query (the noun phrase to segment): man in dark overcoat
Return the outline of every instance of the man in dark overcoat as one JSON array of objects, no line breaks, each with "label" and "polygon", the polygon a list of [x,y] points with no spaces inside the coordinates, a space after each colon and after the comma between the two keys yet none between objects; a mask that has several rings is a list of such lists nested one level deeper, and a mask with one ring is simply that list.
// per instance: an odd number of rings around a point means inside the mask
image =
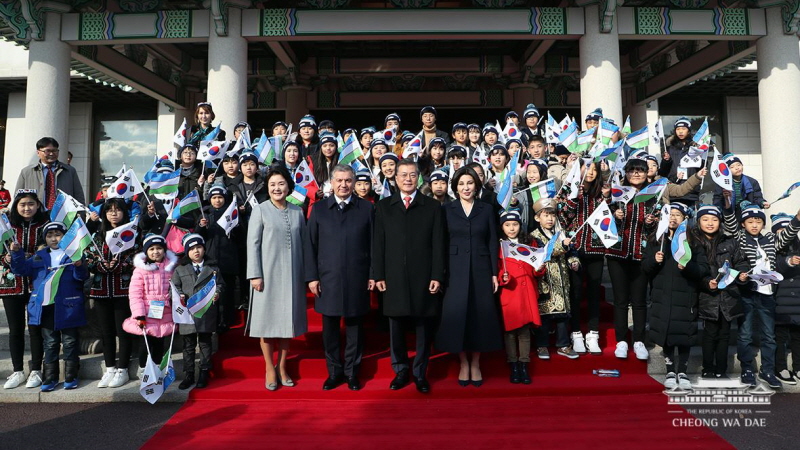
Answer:
[{"label": "man in dark overcoat", "polygon": [[445,254],[444,250],[445,227],[441,206],[437,200],[422,195],[417,189],[419,170],[415,162],[405,159],[398,163],[395,175],[398,189],[395,194],[378,202],[376,208],[372,263],[375,286],[384,293],[383,312],[390,320],[390,345],[392,365],[396,375],[390,385],[390,389],[400,389],[410,382],[409,361],[405,340],[406,329],[413,327],[416,331],[416,354],[412,369],[417,389],[423,393],[429,392],[430,388],[426,375],[434,324],[439,311],[440,300],[438,295],[444,276]]},{"label": "man in dark overcoat", "polygon": [[[315,310],[323,316],[323,342],[329,378],[323,384],[323,390],[334,389],[346,381],[350,390],[357,390],[361,387],[358,377],[358,371],[363,351],[363,318],[369,312],[370,302],[369,291],[372,287],[370,272],[372,234],[374,215],[373,204],[353,194],[355,175],[353,169],[347,165],[338,165],[333,168],[331,179],[333,195],[322,201],[312,210],[308,224],[311,245],[305,248],[306,279],[312,292],[316,297]],[[344,318],[346,340],[343,364],[340,347],[340,325]]]}]

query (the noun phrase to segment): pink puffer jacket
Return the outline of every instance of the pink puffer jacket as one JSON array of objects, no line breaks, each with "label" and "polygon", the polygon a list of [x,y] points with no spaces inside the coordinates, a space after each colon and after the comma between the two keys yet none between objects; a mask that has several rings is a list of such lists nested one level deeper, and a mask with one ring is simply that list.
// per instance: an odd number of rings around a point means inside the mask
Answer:
[{"label": "pink puffer jacket", "polygon": [[[166,257],[159,263],[146,263],[145,253],[138,253],[134,259],[134,268],[129,290],[129,300],[132,316],[124,321],[123,328],[126,332],[137,335],[142,335],[142,329],[137,325],[136,317],[146,316],[146,331],[148,335],[158,337],[168,336],[173,332],[174,324],[172,318],[170,278],[176,266],[178,258],[173,252],[167,251]],[[147,317],[151,301],[165,301],[162,319],[155,319]]]}]

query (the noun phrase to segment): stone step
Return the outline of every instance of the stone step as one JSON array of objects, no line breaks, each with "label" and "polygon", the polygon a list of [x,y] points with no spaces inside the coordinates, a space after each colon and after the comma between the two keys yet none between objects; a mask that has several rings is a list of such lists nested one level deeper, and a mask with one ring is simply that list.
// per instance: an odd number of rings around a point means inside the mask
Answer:
[{"label": "stone step", "polygon": [[[102,354],[94,354],[80,356],[81,363],[79,371],[79,379],[84,380],[98,380],[102,377],[106,370],[105,364]],[[0,379],[4,380],[8,376],[13,372],[13,366],[10,359],[10,355],[8,351],[0,351]],[[173,365],[177,378],[183,379],[183,358],[181,353],[173,353],[172,358]],[[138,357],[134,357],[129,364],[129,376],[132,380],[137,378],[137,371],[139,367],[138,361]],[[30,355],[26,353],[24,360],[26,377],[29,373],[28,366],[28,362]],[[64,361],[60,360],[60,374],[62,381],[64,376]]]},{"label": "stone step", "polygon": [[[13,389],[0,389],[0,403],[9,403],[13,402],[22,403],[91,403],[124,402],[146,402],[139,392],[140,383],[136,381],[132,381],[118,388],[97,388],[98,380],[80,380],[79,387],[73,390],[64,390],[61,383],[54,391],[45,393],[38,388],[27,389],[23,386]],[[185,402],[191,389],[179,390],[177,381],[166,390],[157,403],[181,403]]]},{"label": "stone step", "polygon": [[[648,362],[648,373],[652,375],[666,375],[666,369],[662,348],[658,346],[649,347],[650,358]],[[693,346],[690,351],[690,354],[687,373],[696,374],[700,374],[702,370],[702,349],[698,346]],[[741,365],[739,361],[736,357],[737,350],[736,346],[728,346],[728,374],[735,375],[741,374]],[[760,368],[760,352],[755,359],[756,366]]]}]

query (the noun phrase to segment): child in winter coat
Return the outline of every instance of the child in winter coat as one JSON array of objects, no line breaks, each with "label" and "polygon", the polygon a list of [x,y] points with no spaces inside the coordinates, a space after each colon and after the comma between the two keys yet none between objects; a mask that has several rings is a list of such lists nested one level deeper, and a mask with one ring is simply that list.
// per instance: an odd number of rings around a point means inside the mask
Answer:
[{"label": "child in winter coat", "polygon": [[[241,216],[237,226],[232,229],[228,235],[219,223],[231,203],[231,195],[223,186],[215,185],[209,191],[210,206],[206,207],[205,218],[201,218],[196,229],[205,242],[205,248],[206,258],[217,262],[221,270],[218,271],[218,280],[231,288],[235,285],[237,276],[240,271],[240,262],[241,258],[237,243],[246,239],[240,235],[243,228]],[[235,323],[237,301],[234,297],[232,288],[219,296],[222,312],[217,317],[219,332],[227,331]]]},{"label": "child in winter coat", "polygon": [[[545,263],[546,273],[538,284],[539,292],[538,304],[543,326],[536,330],[537,352],[540,359],[546,360],[550,358],[548,347],[550,325],[555,322],[557,354],[572,359],[576,359],[580,356],[573,350],[568,329],[568,322],[570,311],[570,265],[577,267],[579,261],[576,256],[567,254],[571,240],[559,235],[560,242],[555,243],[550,260]],[[544,247],[556,235],[557,214],[557,202],[553,199],[545,198],[537,201],[534,205],[534,218],[538,225],[531,235],[537,247]]]},{"label": "child in winter coat", "polygon": [[[531,380],[528,370],[530,359],[530,345],[532,325],[541,326],[538,302],[538,284],[536,277],[544,276],[545,270],[544,265],[536,272],[529,263],[506,257],[501,247],[498,277],[500,287],[500,297],[505,329],[505,345],[510,371],[510,383],[530,384]],[[512,210],[501,215],[501,235],[511,242],[529,246],[532,242],[529,236],[521,232],[521,217],[518,211]]]},{"label": "child in winter coat", "polygon": [[[41,392],[52,392],[58,384],[59,374],[59,364],[58,360],[59,348],[63,346],[63,355],[65,362],[65,389],[74,389],[78,387],[79,355],[79,327],[87,324],[84,305],[83,283],[89,277],[84,259],[73,262],[59,247],[59,243],[68,230],[62,222],[50,222],[41,229],[46,246],[27,259],[24,252],[18,243],[11,244],[12,258],[12,270],[15,275],[33,277],[33,288],[28,305],[28,320],[31,325],[40,325],[44,342],[44,379],[41,385]],[[63,266],[61,274],[53,273],[52,267]],[[52,293],[50,289],[57,286],[56,292]]]},{"label": "child in winter coat", "polygon": [[201,357],[199,374],[196,387],[203,388],[207,386],[211,367],[212,337],[217,325],[217,299],[223,291],[225,283],[222,277],[217,276],[220,272],[215,262],[205,258],[205,242],[199,234],[188,234],[183,238],[185,258],[182,264],[178,266],[172,276],[172,281],[176,289],[181,296],[181,302],[185,308],[188,299],[207,285],[216,276],[217,288],[211,300],[211,305],[206,307],[199,307],[206,311],[199,317],[190,311],[195,325],[179,324],[179,330],[184,339],[183,354],[185,377],[178,387],[183,390],[187,389],[193,385],[195,380],[195,347],[199,344]]},{"label": "child in winter coat", "polygon": [[[741,220],[742,202],[748,202],[764,209],[770,208],[770,203],[765,201],[760,185],[757,180],[743,173],[744,168],[741,159],[734,154],[730,153],[723,156],[724,161],[728,166],[730,170],[733,184],[732,195],[732,201],[737,219]],[[713,200],[714,205],[721,209],[725,207],[725,200],[723,196],[723,189],[719,186],[715,184]]]},{"label": "child in winter coat", "polygon": [[697,211],[697,226],[692,229],[692,239],[705,251],[711,273],[701,281],[699,299],[699,316],[704,322],[704,331],[702,337],[703,369],[702,374],[703,378],[726,378],[728,350],[731,324],[734,319],[742,315],[741,295],[737,280],[727,281],[721,286],[724,276],[719,271],[726,262],[734,271],[743,272],[748,270],[747,262],[734,238],[721,232],[722,212],[717,206],[703,205]]},{"label": "child in winter coat", "polygon": [[[689,240],[688,232],[684,235],[691,247],[691,257],[684,267],[671,254],[672,241],[677,238],[674,231],[688,218],[689,208],[681,203],[674,203],[663,207],[670,208],[668,231],[664,233],[661,242],[651,239],[646,248],[642,263],[642,270],[652,281],[651,299],[650,336],[654,343],[662,347],[667,371],[665,388],[672,389],[679,387],[685,390],[692,390],[691,383],[686,374],[691,345],[697,331],[697,316],[698,286],[701,280],[709,276],[709,268],[705,252]],[[676,368],[674,356],[677,349],[678,355],[678,363]]]},{"label": "child in winter coat", "polygon": [[[784,251],[780,252],[777,259],[777,268],[784,278],[778,285],[776,294],[775,327],[776,344],[775,371],[776,376],[783,384],[796,385],[800,379],[800,307],[800,261],[800,240],[795,239]],[[771,216],[772,226],[772,232],[779,236],[791,222],[792,217],[784,212]],[[792,368],[788,367],[787,356],[790,352],[792,357]]]},{"label": "child in winter coat", "polygon": [[[129,303],[131,311],[131,317],[125,320],[122,328],[130,334],[144,335],[150,348],[152,360],[158,364],[164,356],[164,337],[172,334],[174,330],[172,316],[170,279],[177,263],[177,256],[167,249],[166,239],[158,235],[149,235],[143,241],[143,252],[136,255],[134,259],[134,269],[129,289]],[[140,346],[139,364],[141,368],[145,368],[147,361],[147,346]]]},{"label": "child in winter coat", "polygon": [[[755,372],[755,353],[751,346],[753,342],[753,334],[760,332],[761,368],[758,377],[775,389],[783,387],[781,381],[774,375],[776,346],[775,339],[775,286],[768,282],[758,283],[752,280],[742,287],[742,300],[745,314],[738,319],[739,327],[737,356],[742,366],[741,380],[743,384],[756,385]],[[729,191],[724,191],[726,209],[723,211],[725,232],[735,236],[737,244],[747,259],[749,270],[774,271],[777,267],[777,253],[785,250],[796,238],[800,229],[800,210],[791,220],[785,230],[778,235],[768,232],[763,232],[766,216],[763,210],[754,205],[744,204],[742,208],[741,223],[737,222]],[[745,272],[739,275],[741,281],[748,281],[749,275]],[[759,316],[759,328],[755,329],[755,315]]]}]

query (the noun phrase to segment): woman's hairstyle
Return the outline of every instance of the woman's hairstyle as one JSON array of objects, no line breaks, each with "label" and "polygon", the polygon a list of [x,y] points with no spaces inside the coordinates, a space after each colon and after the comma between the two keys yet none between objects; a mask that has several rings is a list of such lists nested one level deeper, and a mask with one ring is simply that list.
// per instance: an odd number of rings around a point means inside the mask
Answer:
[{"label": "woman's hairstyle", "polygon": [[302,156],[300,148],[297,143],[298,142],[292,141],[288,141],[283,147],[281,151],[281,161],[286,162],[286,150],[290,147],[294,147],[297,149],[298,153],[298,159],[296,163],[297,164],[299,165],[302,161]]},{"label": "woman's hairstyle", "polygon": [[532,163],[528,161],[525,166],[525,175],[522,180],[520,187],[525,188],[530,187],[531,185],[527,178],[527,171],[531,166],[535,167],[539,174],[540,178],[539,182],[544,181],[548,178],[547,173],[547,167],[542,165]]},{"label": "woman's hairstyle", "polygon": [[273,165],[269,167],[269,168],[265,176],[265,185],[268,185],[270,179],[274,176],[279,176],[283,177],[286,181],[289,189],[289,194],[293,191],[295,184],[289,172],[285,167],[278,165]]},{"label": "woman's hairstyle", "polygon": [[210,114],[211,116],[211,121],[215,120],[215,114],[211,104],[207,102],[203,102],[198,104],[194,114],[194,120],[196,125],[200,124],[198,117],[199,112],[202,110]]},{"label": "woman's hairstyle", "polygon": [[[519,243],[525,245],[531,245],[533,241],[532,236],[528,233],[525,232],[525,228],[522,223],[518,222],[520,226],[520,229],[517,238]],[[504,230],[502,224],[498,227],[501,239],[509,239]]]},{"label": "woman's hairstyle", "polygon": [[468,166],[460,168],[455,172],[451,181],[450,180],[452,190],[455,194],[458,199],[460,196],[457,189],[460,178],[464,176],[470,176],[473,180],[475,184],[475,196],[476,198],[481,187],[481,183],[479,178],[477,174],[473,169]]},{"label": "woman's hairstyle", "polygon": [[622,183],[623,186],[629,186],[630,184],[627,178],[627,172],[633,169],[641,169],[646,176],[647,170],[648,172],[647,161],[637,158],[633,158],[628,161],[624,167],[625,175],[623,178]]},{"label": "woman's hairstyle", "polygon": [[595,168],[596,174],[595,179],[590,182],[584,180],[583,184],[587,187],[585,191],[590,198],[594,199],[599,198],[602,194],[603,181],[603,177],[599,162],[594,162],[589,165],[585,167],[588,172],[590,166]]},{"label": "woman's hairstyle", "polygon": [[[313,172],[316,182],[321,186],[326,181],[330,180],[330,171],[328,167],[327,159],[320,148],[311,157],[313,165]],[[337,148],[332,155],[330,169],[332,169],[337,164],[339,157],[339,152]]]},{"label": "woman's hairstyle", "polygon": [[8,215],[10,223],[15,226],[21,226],[26,220],[18,213],[18,203],[24,198],[31,198],[35,200],[38,206],[37,212],[35,214],[31,219],[31,223],[43,223],[47,222],[49,218],[47,213],[44,211],[44,207],[35,192],[27,192],[23,193],[19,193],[16,195],[12,204]]},{"label": "woman's hairstyle", "polygon": [[99,215],[101,220],[101,224],[99,230],[101,235],[104,236],[106,232],[114,228],[114,227],[107,218],[107,212],[113,208],[115,208],[122,212],[122,220],[117,226],[129,223],[130,221],[129,213],[127,205],[124,199],[120,198],[109,198],[104,201]]}]

